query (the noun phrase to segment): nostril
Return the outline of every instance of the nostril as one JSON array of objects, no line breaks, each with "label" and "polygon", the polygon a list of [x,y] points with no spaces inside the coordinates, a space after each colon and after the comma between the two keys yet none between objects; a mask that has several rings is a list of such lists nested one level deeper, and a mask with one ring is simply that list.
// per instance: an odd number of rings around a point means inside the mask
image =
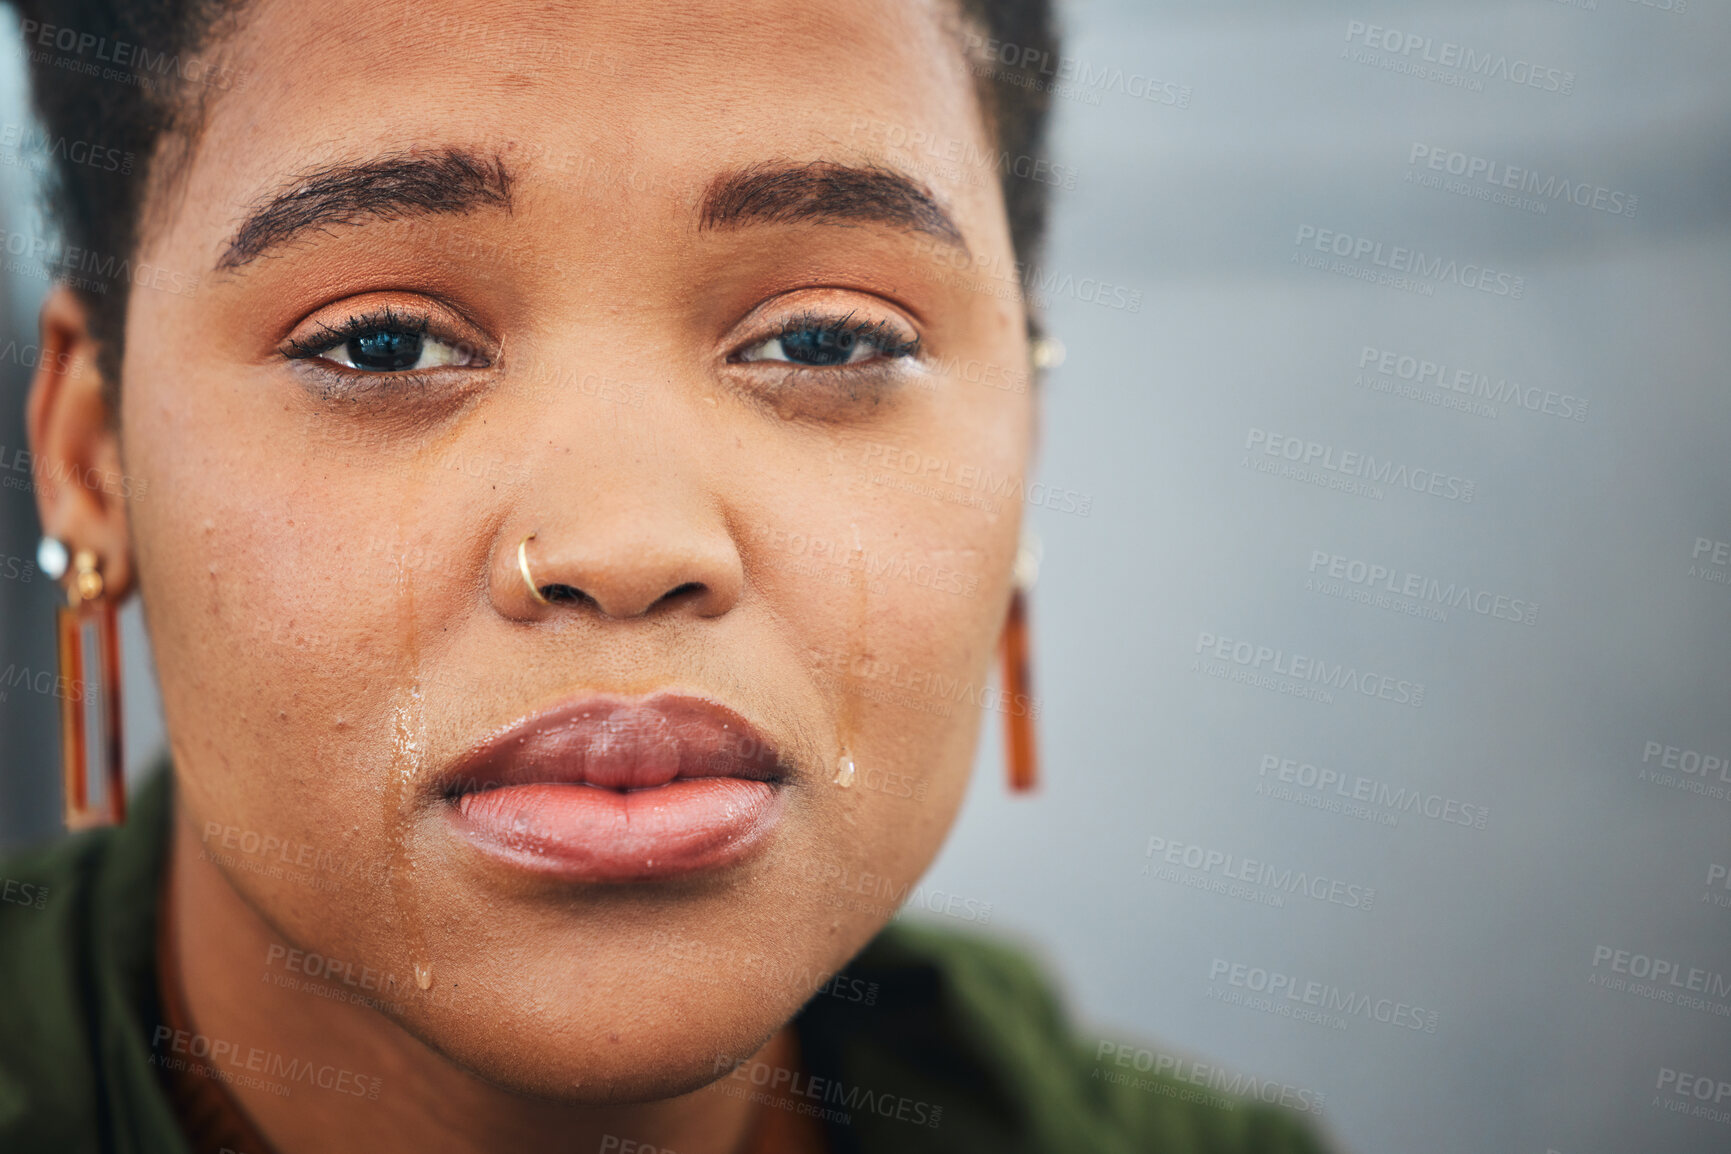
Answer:
[{"label": "nostril", "polygon": [[541,587],[539,591],[544,598],[550,602],[557,603],[578,603],[588,600],[588,597],[582,590],[567,584],[550,584]]},{"label": "nostril", "polygon": [[707,590],[707,586],[700,582],[687,582],[675,587],[659,598],[657,604],[661,606],[667,606],[676,604],[682,600],[694,599],[703,595]]}]

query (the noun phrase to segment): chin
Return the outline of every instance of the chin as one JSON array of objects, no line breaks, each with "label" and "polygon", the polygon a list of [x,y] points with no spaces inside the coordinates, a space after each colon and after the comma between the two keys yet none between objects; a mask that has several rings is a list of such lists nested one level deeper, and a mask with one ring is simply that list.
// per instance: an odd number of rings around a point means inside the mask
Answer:
[{"label": "chin", "polygon": [[413,1030],[426,1043],[476,1078],[518,1095],[576,1106],[605,1106],[652,1102],[690,1094],[727,1075],[731,1063],[756,1054],[784,1023],[780,1019],[724,1026],[656,1014],[641,1015],[622,1005],[614,1020],[637,1023],[630,1029],[593,1029],[592,1024],[556,1023],[528,1014],[522,1022],[494,1019],[488,1024],[456,1029],[446,1038]]}]

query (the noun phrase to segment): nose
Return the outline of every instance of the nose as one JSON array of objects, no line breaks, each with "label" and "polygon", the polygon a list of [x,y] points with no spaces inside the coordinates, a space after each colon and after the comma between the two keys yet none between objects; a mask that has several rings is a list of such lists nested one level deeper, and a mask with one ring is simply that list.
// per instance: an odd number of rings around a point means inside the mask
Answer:
[{"label": "nose", "polygon": [[517,532],[500,534],[493,568],[492,601],[505,616],[521,620],[541,619],[567,612],[588,612],[619,620],[685,613],[702,619],[724,615],[738,602],[744,582],[743,563],[720,513],[665,500],[623,502],[606,509],[594,507],[544,519]]}]

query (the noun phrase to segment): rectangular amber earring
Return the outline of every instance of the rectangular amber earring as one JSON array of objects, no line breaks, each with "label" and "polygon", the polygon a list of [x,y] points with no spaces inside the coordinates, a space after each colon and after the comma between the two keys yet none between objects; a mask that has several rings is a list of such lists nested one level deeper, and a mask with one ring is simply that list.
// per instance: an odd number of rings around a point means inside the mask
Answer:
[{"label": "rectangular amber earring", "polygon": [[1035,708],[1032,686],[1027,614],[1027,592],[1019,584],[1012,593],[1002,639],[1002,676],[1005,692],[1005,743],[1010,787],[1017,792],[1031,791],[1037,782],[1037,756],[1033,715]]},{"label": "rectangular amber earring", "polygon": [[[69,831],[122,823],[126,812],[121,716],[120,663],[117,614],[113,602],[103,595],[103,581],[92,552],[80,550],[75,557],[67,604],[57,610],[60,678],[56,688],[60,701],[64,788],[64,816]],[[100,668],[100,682],[87,676],[93,664]],[[98,724],[98,733],[92,743],[90,729],[93,718]],[[87,661],[87,649],[95,649],[95,661]],[[92,747],[97,755],[94,767],[91,762]]]}]

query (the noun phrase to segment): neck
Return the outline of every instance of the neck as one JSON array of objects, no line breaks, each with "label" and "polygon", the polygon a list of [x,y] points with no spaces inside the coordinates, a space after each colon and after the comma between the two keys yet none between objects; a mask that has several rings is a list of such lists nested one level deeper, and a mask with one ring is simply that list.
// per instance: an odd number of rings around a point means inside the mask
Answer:
[{"label": "neck", "polygon": [[[167,934],[179,971],[162,977],[179,983],[190,1030],[209,1039],[215,1066],[232,1075],[223,1086],[279,1154],[314,1154],[340,1146],[381,1154],[437,1149],[461,1154],[532,1149],[552,1152],[668,1147],[686,1154],[738,1154],[748,1143],[755,1110],[749,1098],[721,1093],[712,1086],[671,1099],[602,1106],[579,1106],[524,1096],[489,1083],[435,1051],[379,1008],[278,985],[265,960],[290,946],[233,887],[218,865],[200,856],[198,834],[177,805],[170,856]],[[757,1057],[784,1067],[797,1063],[792,1027],[784,1027]],[[294,1079],[282,1095],[280,1070],[310,1068],[319,1071],[313,1079]],[[390,994],[374,990],[370,998],[384,1005]]]}]

